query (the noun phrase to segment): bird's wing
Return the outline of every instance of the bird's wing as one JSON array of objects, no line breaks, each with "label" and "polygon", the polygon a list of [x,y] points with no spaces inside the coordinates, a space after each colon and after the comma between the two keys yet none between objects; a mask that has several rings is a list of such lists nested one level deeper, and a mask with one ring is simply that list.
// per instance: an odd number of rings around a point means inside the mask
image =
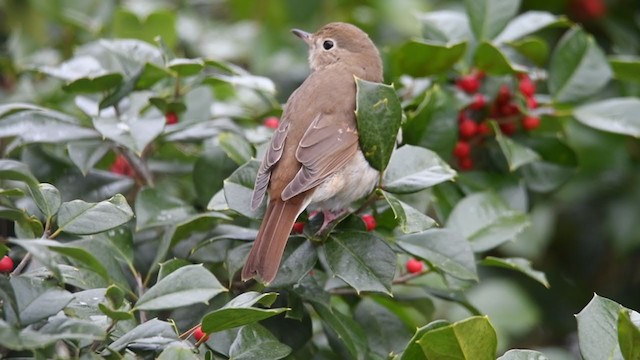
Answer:
[{"label": "bird's wing", "polygon": [[257,209],[261,203],[268,187],[271,174],[271,169],[281,157],[283,152],[285,142],[289,128],[290,121],[283,121],[275,132],[270,143],[257,175],[251,201],[251,206],[253,210]]},{"label": "bird's wing", "polygon": [[354,155],[358,149],[358,137],[354,118],[339,120],[336,116],[345,116],[345,112],[333,112],[329,114],[318,115],[304,133],[295,154],[297,159],[302,165],[296,175],[287,185],[282,192],[281,197],[285,201],[318,185],[329,176],[343,167]]}]

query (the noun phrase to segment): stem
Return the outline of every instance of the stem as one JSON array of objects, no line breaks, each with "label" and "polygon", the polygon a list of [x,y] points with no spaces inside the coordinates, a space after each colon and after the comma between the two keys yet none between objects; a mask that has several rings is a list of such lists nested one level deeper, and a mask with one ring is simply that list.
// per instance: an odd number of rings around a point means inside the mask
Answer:
[{"label": "stem", "polygon": [[[136,282],[138,297],[138,299],[141,298],[144,293],[144,285],[141,277],[139,272],[135,271],[134,274],[133,273]],[[142,323],[146,322],[147,318],[146,316],[146,312],[140,309],[139,313],[140,319],[140,323]]]},{"label": "stem", "polygon": [[139,178],[147,185],[154,188],[154,182],[151,173],[145,163],[139,158],[134,156],[128,151],[122,151],[121,153],[126,159],[134,170],[138,178]]},{"label": "stem", "polygon": [[10,276],[15,276],[19,275],[30,260],[32,256],[32,254],[31,253],[27,253],[22,259],[20,262],[14,269],[11,273]]}]

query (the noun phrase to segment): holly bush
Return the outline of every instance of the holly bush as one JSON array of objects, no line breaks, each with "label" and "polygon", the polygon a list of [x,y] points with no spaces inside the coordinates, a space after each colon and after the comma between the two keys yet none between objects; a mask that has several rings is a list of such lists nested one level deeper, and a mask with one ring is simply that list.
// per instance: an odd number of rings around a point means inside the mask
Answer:
[{"label": "holly bush", "polygon": [[[243,40],[252,27],[236,19],[224,28],[208,26],[195,1],[192,8],[161,4],[69,0],[60,3],[41,1],[0,3],[5,13],[6,56],[2,59],[0,118],[0,218],[4,219],[0,285],[0,354],[5,358],[303,359],[527,359],[568,358],[572,352],[532,340],[541,317],[523,286],[563,311],[565,298],[552,290],[565,284],[555,272],[550,279],[535,267],[557,214],[552,206],[603,184],[623,186],[628,190],[600,201],[612,211],[602,218],[615,229],[610,239],[624,249],[633,249],[633,214],[637,214],[637,167],[640,64],[631,47],[618,46],[629,28],[606,23],[596,42],[588,20],[603,16],[603,2],[582,0],[570,3],[583,25],[550,11],[521,9],[520,1],[470,0],[442,9],[409,14],[422,31],[419,37],[404,36],[383,48],[387,85],[358,82],[358,120],[362,147],[372,165],[385,170],[374,193],[351,207],[352,213],[328,234],[317,235],[320,219],[304,212],[294,227],[276,280],[267,286],[239,280],[239,272],[257,231],[263,209],[251,210],[249,197],[264,148],[279,120],[283,98],[270,78],[246,70],[257,65],[229,59],[252,50]],[[576,316],[577,351],[585,359],[637,359],[640,346],[640,314],[598,294]],[[370,10],[351,4],[368,31]],[[42,46],[43,29],[53,31],[58,43]],[[598,219],[580,225],[588,235]],[[248,10],[230,2],[238,14]],[[284,69],[300,75],[300,66]],[[376,16],[386,15],[381,4]],[[401,142],[391,155],[397,137]]]}]

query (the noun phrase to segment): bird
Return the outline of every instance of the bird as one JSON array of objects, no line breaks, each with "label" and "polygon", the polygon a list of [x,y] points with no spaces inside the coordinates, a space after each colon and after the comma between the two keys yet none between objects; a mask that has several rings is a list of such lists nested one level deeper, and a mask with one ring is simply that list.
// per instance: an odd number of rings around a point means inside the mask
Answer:
[{"label": "bird", "polygon": [[288,238],[296,219],[305,209],[322,211],[324,215],[323,227],[353,202],[366,196],[373,190],[379,178],[379,172],[370,166],[360,149],[356,121],[356,78],[378,83],[383,82],[383,65],[378,49],[366,33],[355,25],[341,22],[334,22],[323,26],[313,34],[295,28],[291,32],[308,44],[310,73],[300,86],[292,93],[286,102],[279,126],[274,132],[258,171],[251,199],[251,208],[259,208],[268,192],[267,207],[255,240],[245,262],[241,275],[243,282],[254,278],[268,286],[276,277]]}]

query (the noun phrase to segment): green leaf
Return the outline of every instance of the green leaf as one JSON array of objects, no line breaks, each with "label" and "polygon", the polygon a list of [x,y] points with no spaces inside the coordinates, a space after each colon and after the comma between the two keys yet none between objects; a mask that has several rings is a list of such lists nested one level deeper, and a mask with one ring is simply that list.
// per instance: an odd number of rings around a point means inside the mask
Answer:
[{"label": "green leaf", "polygon": [[[251,218],[260,218],[264,210],[264,206],[255,211],[251,209],[251,198],[256,176],[260,165],[260,161],[252,160],[237,169],[231,176],[224,181],[224,194],[228,205],[230,209],[235,211],[244,216]],[[211,205],[211,201],[208,206]]]},{"label": "green leaf", "polygon": [[632,56],[624,55],[625,56],[620,55],[618,56],[609,56],[609,63],[612,68],[614,78],[621,81],[630,82],[640,83],[640,58]]},{"label": "green leaf", "polygon": [[185,259],[175,258],[160,264],[159,267],[160,267],[156,281],[159,282],[167,276],[180,268],[193,264]]},{"label": "green leaf", "polygon": [[68,155],[71,160],[82,173],[83,175],[87,175],[90,170],[98,163],[110,149],[109,143],[99,140],[86,140],[84,141],[75,141],[67,144]]},{"label": "green leaf", "polygon": [[526,259],[520,258],[499,258],[491,256],[488,256],[480,262],[482,265],[506,268],[513,270],[518,271],[524,274],[537,281],[547,288],[551,287],[550,286],[547,280],[545,273],[540,271],[534,270],[531,265],[531,261]]},{"label": "green leaf", "polygon": [[613,301],[594,294],[594,296],[587,306],[576,315],[578,332],[578,338],[581,355],[585,360],[608,359],[623,359],[618,340],[618,316],[623,307]]},{"label": "green leaf", "polygon": [[326,332],[327,328],[335,333],[341,341],[342,345],[346,347],[352,358],[360,360],[366,359],[368,350],[367,346],[366,335],[362,328],[351,317],[347,316],[336,310],[318,302],[312,303],[314,310],[318,313]]},{"label": "green leaf", "polygon": [[508,207],[500,197],[492,192],[481,192],[467,196],[456,205],[447,221],[447,228],[456,230],[469,240],[474,251],[479,252],[488,250],[505,242],[513,239],[529,225],[528,217],[524,214]]},{"label": "green leaf", "polygon": [[586,125],[593,128],[609,132],[633,136],[637,138],[640,137],[640,118],[637,116],[640,112],[640,99],[628,97],[630,98],[614,98],[586,104],[579,107],[574,110],[574,115],[577,120]]},{"label": "green leaf", "polygon": [[255,154],[252,145],[243,137],[235,133],[229,132],[223,132],[218,137],[219,145],[233,161],[240,165],[244,164],[253,158]]},{"label": "green leaf", "polygon": [[629,311],[622,309],[619,312],[617,328],[618,326],[618,340],[621,352],[625,359],[631,359],[635,360],[640,359],[640,330],[631,320]]},{"label": "green leaf", "polygon": [[514,49],[519,53],[524,56],[530,60],[536,65],[540,67],[544,66],[546,63],[550,52],[548,44],[542,39],[537,37],[528,37],[515,41],[509,42],[508,45]]},{"label": "green leaf", "polygon": [[448,325],[429,330],[418,341],[428,359],[441,359],[439,358],[456,359],[492,360],[496,358],[497,345],[497,337],[494,329],[486,316],[483,317],[477,316]]},{"label": "green leaf", "polygon": [[165,68],[150,62],[146,62],[143,67],[141,73],[135,86],[135,90],[147,89],[151,87],[159,81],[166,78],[169,78],[172,74]]},{"label": "green leaf", "polygon": [[422,327],[418,328],[413,336],[409,342],[400,359],[401,360],[428,360],[420,345],[418,341],[429,331],[442,327],[445,327],[450,325],[449,321],[440,320],[436,320]]},{"label": "green leaf", "polygon": [[427,262],[430,266],[460,279],[471,280],[478,280],[474,256],[473,252],[470,245],[458,232],[447,229],[433,229],[419,233],[400,236],[397,240],[397,245],[404,250],[413,255]]},{"label": "green leaf", "polygon": [[533,150],[516,142],[509,137],[503,135],[498,126],[495,122],[491,122],[491,125],[496,136],[496,140],[502,152],[506,159],[510,171],[514,171],[522,166],[535,161],[540,160],[540,156]]},{"label": "green leaf", "polygon": [[288,346],[278,341],[275,336],[262,326],[258,324],[252,324],[244,326],[240,329],[229,350],[229,360],[247,360],[280,359],[285,357],[291,353],[292,349]]},{"label": "green leaf", "polygon": [[490,43],[485,41],[483,41],[476,49],[474,57],[474,65],[479,69],[489,74],[498,76],[514,74],[516,71],[515,65],[511,64],[505,55],[501,50]]},{"label": "green leaf", "polygon": [[445,181],[451,180],[455,177],[456,173],[450,166],[435,153],[422,147],[408,145],[404,145],[396,150],[392,155],[388,167],[385,172],[383,180],[383,190],[394,193],[411,193],[420,191]]},{"label": "green leaf", "polygon": [[[19,317],[21,325],[25,326],[39,321],[54,315],[64,308],[73,299],[73,295],[69,292],[60,288],[52,286],[43,281],[29,278],[24,276],[17,276],[10,279],[19,309]],[[7,320],[11,321],[15,323],[15,320],[7,316]]]},{"label": "green leaf", "polygon": [[206,206],[212,197],[224,187],[224,179],[228,178],[238,167],[238,166],[227,154],[220,146],[209,146],[195,162],[192,173],[195,189],[198,195],[197,199],[202,206]]},{"label": "green leaf", "polygon": [[317,261],[317,253],[315,245],[310,241],[308,241],[304,238],[292,238],[288,240],[280,267],[278,271],[277,276],[270,286],[276,288],[294,285],[300,282],[302,278],[308,275],[315,265]]},{"label": "green leaf", "polygon": [[71,92],[86,93],[105,92],[119,85],[123,79],[122,74],[116,73],[109,73],[102,66],[98,60],[91,56],[82,55],[73,58],[55,67],[51,66],[42,66],[38,68],[39,71],[46,74],[66,81],[65,90]]},{"label": "green leaf", "polygon": [[575,174],[578,161],[577,156],[573,149],[565,143],[557,138],[553,137],[531,137],[525,139],[525,144],[536,152],[543,159],[540,161],[533,162],[524,166],[520,169],[525,180],[528,188],[537,192],[548,192],[554,190],[567,181]]},{"label": "green leaf", "polygon": [[93,124],[103,137],[110,139],[123,146],[131,150],[140,156],[148,144],[150,143],[161,134],[164,128],[166,119],[157,113],[156,115],[143,118],[135,115],[122,117],[105,117],[99,116],[93,118]]},{"label": "green leaf", "polygon": [[376,170],[382,171],[386,168],[396,143],[396,138],[400,127],[402,116],[402,109],[399,100],[393,87],[385,84],[370,82],[356,78],[357,95],[356,114],[360,147],[369,164]]},{"label": "green leaf", "polygon": [[391,208],[402,232],[405,233],[413,233],[426,230],[436,225],[436,223],[433,219],[409,205],[399,200],[399,199],[387,192],[380,190],[379,193],[381,193]]},{"label": "green leaf", "polygon": [[549,68],[548,86],[554,100],[561,103],[575,102],[594,94],[601,90],[610,80],[612,73],[604,53],[597,44],[593,37],[577,26],[571,29],[561,38],[554,51],[551,58]]},{"label": "green leaf", "polygon": [[194,59],[180,58],[176,58],[169,61],[167,65],[168,68],[178,74],[178,75],[183,77],[196,75],[204,68],[204,64],[203,60],[198,58]]},{"label": "green leaf", "polygon": [[369,297],[359,302],[355,310],[354,316],[356,321],[365,329],[367,329],[367,339],[369,350],[384,359],[391,354],[399,354],[412,336],[406,325],[402,322],[398,316]]},{"label": "green leaf", "polygon": [[418,16],[422,24],[423,34],[424,38],[432,42],[437,42],[445,44],[449,44],[465,42],[471,40],[472,36],[468,18],[464,13],[457,11],[443,10],[439,11],[432,11]]},{"label": "green leaf", "polygon": [[118,8],[114,15],[113,24],[114,36],[122,38],[133,38],[140,39],[152,44],[155,43],[156,37],[160,37],[170,47],[174,47],[177,41],[176,22],[176,13],[167,9],[158,10],[150,14],[144,19],[140,19],[133,13],[123,8]]},{"label": "green leaf", "polygon": [[138,344],[143,345],[149,350],[163,348],[170,344],[180,341],[171,323],[158,320],[159,319],[152,319],[135,327],[111,343],[100,355],[107,356],[115,352],[119,352],[129,346]]},{"label": "green leaf", "polygon": [[41,191],[38,180],[33,175],[27,165],[16,160],[2,159],[0,162],[0,179],[21,181],[26,183],[34,200],[38,204],[45,204],[45,198]]},{"label": "green leaf", "polygon": [[561,16],[557,16],[545,11],[528,11],[519,15],[508,23],[505,29],[494,39],[494,43],[499,44],[505,42],[513,41],[534,33],[545,28],[553,26],[566,25],[570,23],[567,19]]},{"label": "green leaf", "polygon": [[136,229],[141,230],[161,226],[172,225],[183,221],[195,215],[196,211],[192,206],[183,200],[172,196],[162,191],[158,188],[152,188],[146,187],[139,192],[135,201]]},{"label": "green leaf", "polygon": [[[40,210],[45,216],[48,221],[58,212],[61,204],[61,197],[60,193],[57,188],[50,184],[42,183],[38,185],[43,198],[33,198],[36,200],[36,204]],[[40,201],[45,200],[42,202]]]},{"label": "green leaf", "polygon": [[500,357],[496,360],[549,360],[545,355],[537,351],[530,350],[526,350],[514,349],[515,350],[510,350],[505,353]]},{"label": "green leaf", "polygon": [[73,234],[93,234],[98,233],[115,228],[129,221],[133,216],[133,212],[122,195],[118,194],[110,199],[96,203],[88,203],[81,200],[75,200],[63,203],[60,207],[58,214],[58,222],[59,230]]},{"label": "green leaf", "polygon": [[122,99],[128,96],[132,93],[136,86],[142,73],[144,68],[140,66],[140,68],[127,77],[128,78],[101,100],[99,104],[99,111],[113,106],[119,104]]},{"label": "green leaf", "polygon": [[419,40],[410,40],[394,51],[393,56],[393,61],[394,69],[397,74],[405,74],[416,77],[422,77],[444,73],[449,70],[464,56],[467,45],[466,42],[459,42],[452,44],[440,44]]},{"label": "green leaf", "polygon": [[491,40],[503,30],[507,24],[517,13],[520,6],[520,0],[505,1],[499,0],[465,0],[466,13],[468,14],[471,27],[477,40]]},{"label": "green leaf", "polygon": [[185,345],[170,345],[165,348],[156,359],[159,360],[196,360],[200,359],[194,352],[191,348]]},{"label": "green leaf", "polygon": [[390,295],[392,282],[396,269],[396,256],[387,243],[377,237],[373,233],[349,231],[341,233],[334,233],[321,249],[324,251],[327,263],[332,272],[351,286],[359,293],[363,291],[380,292]]},{"label": "green leaf", "polygon": [[268,306],[274,301],[277,294],[273,293],[260,294],[255,292],[247,292],[238,296],[221,308],[209,313],[203,317],[201,327],[203,332],[208,334],[257,322],[289,310],[285,308],[264,309],[252,307],[254,304],[259,303]]},{"label": "green leaf", "polygon": [[169,309],[191,305],[199,303],[208,303],[209,300],[218,294],[227,291],[218,281],[215,276],[201,265],[188,265],[180,268],[168,275],[157,283],[142,295],[135,305],[135,309],[146,310],[154,310]]}]

